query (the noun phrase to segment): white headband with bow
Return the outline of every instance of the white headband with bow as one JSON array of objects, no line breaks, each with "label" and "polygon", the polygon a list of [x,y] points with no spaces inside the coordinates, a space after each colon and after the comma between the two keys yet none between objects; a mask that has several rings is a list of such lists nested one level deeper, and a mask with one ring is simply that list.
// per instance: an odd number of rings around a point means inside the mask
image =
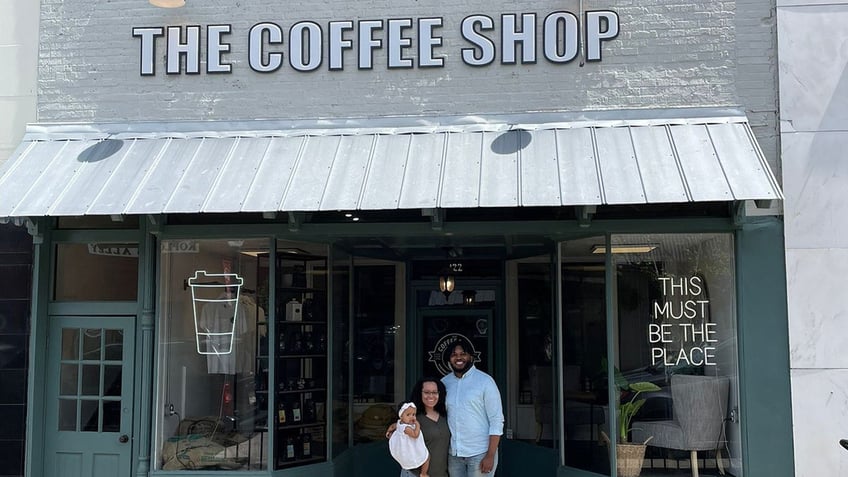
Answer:
[{"label": "white headband with bow", "polygon": [[409,408],[417,409],[415,404],[411,402],[408,402],[403,404],[400,408],[398,412],[398,416],[401,417],[404,411]]}]

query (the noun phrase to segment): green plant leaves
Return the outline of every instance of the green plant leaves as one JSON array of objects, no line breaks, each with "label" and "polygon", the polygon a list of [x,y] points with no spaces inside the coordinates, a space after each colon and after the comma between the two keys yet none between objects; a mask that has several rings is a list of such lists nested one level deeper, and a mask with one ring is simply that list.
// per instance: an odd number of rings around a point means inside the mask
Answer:
[{"label": "green plant leaves", "polygon": [[637,392],[651,392],[658,391],[662,388],[653,383],[647,382],[639,382],[635,383],[631,383],[629,386],[629,390]]}]

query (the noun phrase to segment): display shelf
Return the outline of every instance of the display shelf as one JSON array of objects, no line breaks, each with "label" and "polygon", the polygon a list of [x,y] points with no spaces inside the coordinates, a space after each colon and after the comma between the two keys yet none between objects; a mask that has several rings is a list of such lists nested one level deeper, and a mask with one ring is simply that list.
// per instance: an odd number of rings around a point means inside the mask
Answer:
[{"label": "display shelf", "polygon": [[274,350],[275,368],[274,392],[276,411],[273,427],[276,437],[275,465],[279,469],[326,461],[323,442],[327,439],[327,425],[325,421],[327,398],[328,338],[327,305],[327,258],[322,256],[299,254],[278,256],[276,265],[275,322]]}]

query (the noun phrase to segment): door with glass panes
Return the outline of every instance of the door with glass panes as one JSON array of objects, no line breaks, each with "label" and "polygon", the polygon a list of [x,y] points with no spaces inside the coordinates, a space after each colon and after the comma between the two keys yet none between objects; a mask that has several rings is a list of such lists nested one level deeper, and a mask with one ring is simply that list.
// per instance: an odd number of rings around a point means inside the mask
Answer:
[{"label": "door with glass panes", "polygon": [[133,402],[132,400],[133,370],[134,316],[96,317],[68,316],[51,316],[48,340],[48,369],[45,387],[45,475],[72,477],[114,477],[129,476],[131,472]]}]

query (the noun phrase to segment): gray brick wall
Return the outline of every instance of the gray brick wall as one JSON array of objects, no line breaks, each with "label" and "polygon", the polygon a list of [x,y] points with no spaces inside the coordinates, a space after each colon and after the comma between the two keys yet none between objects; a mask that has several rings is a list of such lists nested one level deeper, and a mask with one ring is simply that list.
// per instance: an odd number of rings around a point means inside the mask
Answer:
[{"label": "gray brick wall", "polygon": [[737,13],[735,22],[736,38],[737,71],[735,84],[739,103],[744,107],[758,141],[776,176],[780,181],[781,173],[779,156],[777,71],[776,16],[774,0],[741,0],[736,2]]},{"label": "gray brick wall", "polygon": [[[460,49],[470,46],[459,36],[460,21],[469,14],[487,14],[496,20],[492,38],[499,38],[501,13],[538,13],[539,21],[552,11],[567,10],[579,15],[578,0],[498,1],[434,2],[430,0],[327,0],[304,2],[272,2],[257,0],[189,0],[186,7],[173,10],[154,8],[143,0],[83,1],[42,0],[39,99],[39,121],[95,121],[355,117],[411,115],[498,113],[561,110],[570,111],[743,105],[752,115],[765,151],[774,155],[775,61],[773,39],[774,25],[771,1],[615,0],[583,3],[593,9],[611,9],[620,15],[620,35],[603,46],[603,61],[554,65],[540,55],[536,64],[501,65],[498,61],[486,67],[470,67],[460,61]],[[443,47],[436,52],[445,57],[445,68],[387,70],[385,48],[375,53],[373,70],[356,70],[354,54],[347,57],[346,71],[327,71],[326,61],[318,71],[300,74],[287,65],[275,73],[254,73],[247,64],[247,32],[253,24],[267,20],[281,25],[285,34],[296,21],[311,20],[323,25],[332,20],[435,17],[444,17]],[[164,75],[164,38],[157,41],[155,76],[139,76],[139,40],[131,36],[132,27],[231,23],[231,74]]]}]

